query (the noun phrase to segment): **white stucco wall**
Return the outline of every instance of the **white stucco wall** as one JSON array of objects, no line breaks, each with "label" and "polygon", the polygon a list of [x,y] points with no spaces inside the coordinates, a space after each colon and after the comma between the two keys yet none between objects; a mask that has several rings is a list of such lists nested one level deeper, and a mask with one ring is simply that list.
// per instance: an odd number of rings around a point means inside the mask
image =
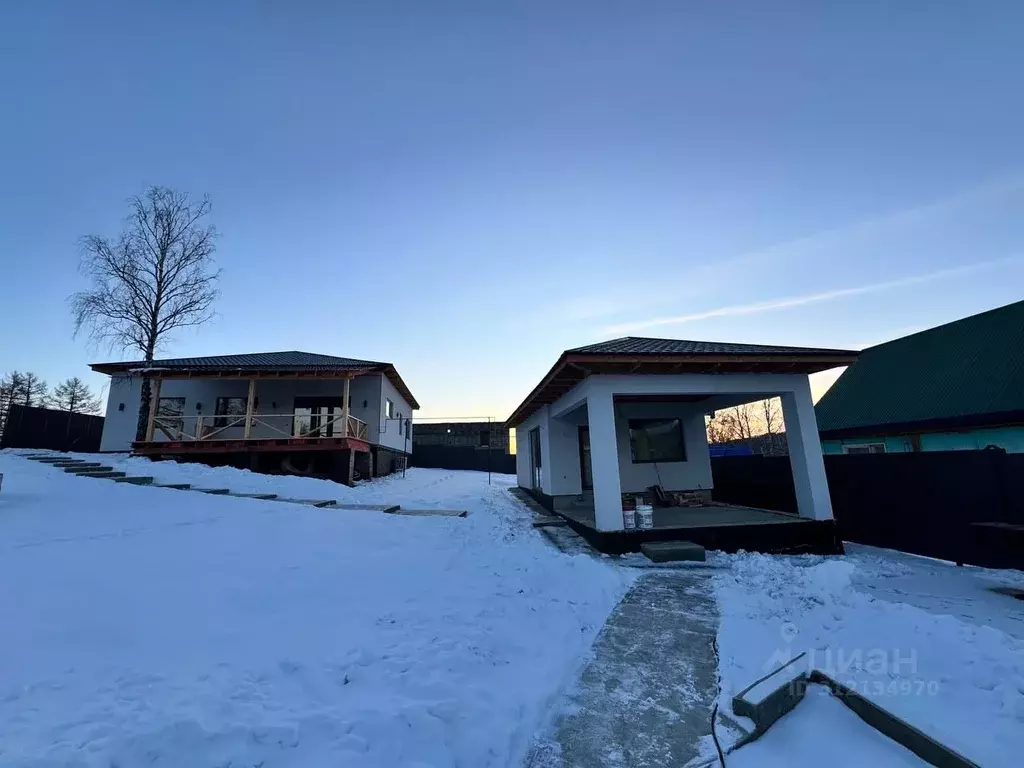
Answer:
[{"label": "white stucco wall", "polygon": [[[698,404],[665,402],[661,403],[615,403],[617,448],[618,452],[621,489],[622,493],[643,491],[656,483],[669,491],[707,489],[713,488],[712,471],[703,410]],[[686,457],[684,462],[633,463],[631,457],[628,422],[632,418],[679,418],[682,423]]]},{"label": "white stucco wall", "polygon": [[[378,391],[380,400],[379,415],[379,435],[375,442],[387,447],[407,453],[411,453],[412,443],[412,423],[413,411],[409,403],[400,395],[398,391],[386,376],[379,375]],[[385,420],[385,402],[388,398],[393,401],[396,418],[400,416],[403,420],[401,429],[398,420]],[[408,435],[405,428],[404,420],[410,421]]]},{"label": "white stucco wall", "polygon": [[541,492],[550,493],[550,452],[548,446],[548,406],[544,406],[516,428],[517,453],[516,454],[517,478],[519,486],[528,489],[533,487],[532,474],[532,447],[530,441],[530,432],[538,427],[541,445]]},{"label": "white stucco wall", "polygon": [[[390,422],[386,432],[382,435],[384,405],[381,397],[382,387],[396,404],[396,410],[411,418],[412,410],[383,374],[372,374],[354,378],[350,385],[351,415],[367,423],[368,441],[403,450],[404,437],[397,436],[397,422]],[[105,422],[101,442],[101,451],[129,451],[135,436],[140,403],[142,378],[138,376],[113,376],[110,384]],[[212,425],[217,397],[247,397],[248,381],[231,379],[169,379],[162,382],[160,397],[185,397],[185,416],[203,415],[205,424]],[[343,379],[258,379],[255,390],[258,414],[292,414],[295,397],[325,396],[342,397],[344,389]],[[284,437],[281,433],[257,423],[250,432],[253,437]],[[242,438],[244,429],[241,425],[218,433],[217,437]],[[290,422],[288,418],[269,419],[279,429],[290,430]],[[195,428],[195,419],[186,420],[186,430]],[[122,402],[125,410],[118,410]]]}]

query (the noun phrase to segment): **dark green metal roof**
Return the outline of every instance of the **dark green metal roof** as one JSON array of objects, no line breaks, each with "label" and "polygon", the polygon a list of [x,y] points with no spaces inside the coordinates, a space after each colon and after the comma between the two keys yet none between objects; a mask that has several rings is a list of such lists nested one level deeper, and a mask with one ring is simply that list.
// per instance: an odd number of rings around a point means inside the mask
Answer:
[{"label": "dark green metal roof", "polygon": [[839,437],[845,432],[866,433],[870,427],[910,429],[914,426],[967,426],[1019,419],[1024,413],[1024,300],[863,350],[816,406],[817,423],[823,437]]}]

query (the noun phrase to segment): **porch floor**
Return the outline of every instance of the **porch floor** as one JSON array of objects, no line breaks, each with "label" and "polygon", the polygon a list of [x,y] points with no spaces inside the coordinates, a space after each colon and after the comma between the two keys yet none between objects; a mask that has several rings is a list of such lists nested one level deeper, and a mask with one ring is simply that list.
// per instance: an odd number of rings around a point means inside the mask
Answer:
[{"label": "porch floor", "polygon": [[[706,527],[798,523],[807,523],[811,521],[793,514],[755,508],[722,504],[712,504],[694,507],[655,507],[653,511],[654,529],[684,529]],[[563,515],[579,523],[596,529],[594,506],[580,505],[558,511]]]},{"label": "porch floor", "polygon": [[593,505],[574,505],[555,512],[565,518],[573,529],[599,551],[611,554],[621,554],[640,551],[642,543],[662,541],[689,541],[711,550],[735,552],[740,550],[773,553],[841,554],[843,549],[833,520],[817,521],[782,512],[725,504],[710,504],[694,507],[655,507],[654,512],[654,528],[629,531],[599,531],[596,526]]}]

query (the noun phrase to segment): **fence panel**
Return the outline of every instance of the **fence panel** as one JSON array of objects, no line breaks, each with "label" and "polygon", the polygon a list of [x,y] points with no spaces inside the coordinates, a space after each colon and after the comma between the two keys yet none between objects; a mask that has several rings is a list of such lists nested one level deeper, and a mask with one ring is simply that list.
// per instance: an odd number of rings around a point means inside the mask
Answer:
[{"label": "fence panel", "polygon": [[25,448],[83,452],[98,452],[105,417],[17,405],[12,405],[9,410],[0,442],[0,448]]},{"label": "fence panel", "polygon": [[[825,456],[825,465],[834,513],[842,539],[948,560],[995,567],[1020,566],[1020,533],[973,525],[978,522],[1024,525],[1024,455],[994,450]],[[791,512],[797,511],[788,457],[750,457],[712,458],[715,500]]]},{"label": "fence panel", "polygon": [[415,467],[486,471],[502,474],[515,474],[516,468],[515,455],[510,455],[499,449],[484,449],[468,446],[428,445],[413,445],[409,466]]}]

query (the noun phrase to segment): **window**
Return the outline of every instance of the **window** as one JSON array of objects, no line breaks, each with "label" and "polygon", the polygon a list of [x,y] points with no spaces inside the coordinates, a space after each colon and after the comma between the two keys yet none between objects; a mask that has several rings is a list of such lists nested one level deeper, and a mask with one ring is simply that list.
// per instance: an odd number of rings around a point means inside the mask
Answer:
[{"label": "window", "polygon": [[865,444],[847,445],[843,445],[843,454],[875,454],[886,453],[886,447],[884,443],[863,443]]},{"label": "window", "polygon": [[480,431],[479,440],[479,445],[482,447],[490,447],[490,434],[488,430],[485,429]]},{"label": "window", "polygon": [[229,424],[233,426],[242,426],[244,419],[240,422],[237,417],[244,417],[247,409],[247,398],[243,397],[217,397],[215,403],[215,414],[214,427],[215,429],[227,427]]},{"label": "window", "polygon": [[676,418],[668,419],[630,419],[628,423],[632,463],[680,462],[686,459],[681,419]]},{"label": "window", "polygon": [[394,403],[390,399],[386,399],[385,406],[385,418],[390,419],[394,418]]},{"label": "window", "polygon": [[181,438],[184,426],[185,397],[161,397],[158,403],[156,416],[159,428],[168,438],[177,440]]}]

